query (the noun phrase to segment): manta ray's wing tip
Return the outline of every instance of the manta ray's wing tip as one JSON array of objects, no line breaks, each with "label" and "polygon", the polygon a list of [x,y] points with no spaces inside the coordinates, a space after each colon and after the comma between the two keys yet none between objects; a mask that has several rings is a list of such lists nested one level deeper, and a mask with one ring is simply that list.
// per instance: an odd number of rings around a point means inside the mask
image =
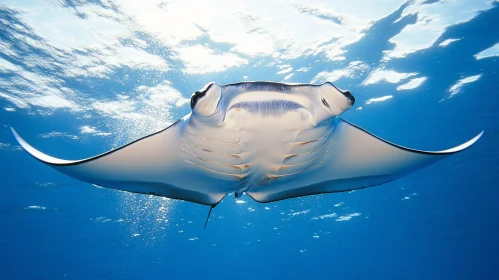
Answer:
[{"label": "manta ray's wing tip", "polygon": [[14,137],[20,146],[29,154],[33,157],[42,162],[51,165],[62,165],[74,163],[76,161],[71,161],[59,159],[48,155],[41,152],[29,144],[17,133],[13,127],[10,127],[12,133]]},{"label": "manta ray's wing tip", "polygon": [[19,137],[20,138],[19,136],[13,127],[10,127],[11,132],[16,139],[17,141]]},{"label": "manta ray's wing tip", "polygon": [[469,143],[468,147],[472,145],[476,142],[484,135],[485,131],[486,130],[483,130],[473,138],[468,141],[467,143]]},{"label": "manta ray's wing tip", "polygon": [[473,143],[477,141],[482,137],[485,132],[485,130],[482,130],[479,134],[472,139],[473,140],[475,141]]},{"label": "manta ray's wing tip", "polygon": [[11,132],[18,143],[23,149],[27,150],[26,146],[27,147],[28,146],[32,147],[23,140],[13,127],[10,127]]},{"label": "manta ray's wing tip", "polygon": [[466,142],[462,144],[447,150],[442,151],[441,153],[454,153],[462,151],[470,147],[474,144],[482,137],[485,132],[485,130],[482,130],[481,132],[471,139]]}]

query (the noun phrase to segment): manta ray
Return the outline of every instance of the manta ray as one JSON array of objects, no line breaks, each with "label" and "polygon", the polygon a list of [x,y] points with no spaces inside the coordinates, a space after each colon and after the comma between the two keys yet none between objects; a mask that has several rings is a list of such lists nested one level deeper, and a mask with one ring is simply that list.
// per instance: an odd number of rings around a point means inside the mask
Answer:
[{"label": "manta ray", "polygon": [[27,143],[12,129],[13,134],[19,143],[31,156],[63,173],[75,178],[98,186],[130,192],[153,195],[188,201],[211,206],[207,221],[213,208],[228,194],[234,193],[237,198],[244,193],[258,202],[265,203],[303,196],[348,191],[380,185],[394,180],[469,147],[481,137],[483,132],[461,145],[442,151],[424,151],[403,147],[382,139],[339,117],[354,104],[355,99],[349,91],[341,90],[329,82],[318,85],[312,84],[291,84],[268,82],[242,82],[224,85],[210,83],[192,95],[190,102],[192,112],[165,129],[99,155],[81,160],[63,160],[42,153]]}]

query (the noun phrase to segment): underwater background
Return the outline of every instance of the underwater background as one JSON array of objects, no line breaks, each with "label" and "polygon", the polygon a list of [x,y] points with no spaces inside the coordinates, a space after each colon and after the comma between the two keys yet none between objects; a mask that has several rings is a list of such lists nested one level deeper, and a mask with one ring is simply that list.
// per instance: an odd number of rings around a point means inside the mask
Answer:
[{"label": "underwater background", "polygon": [[[0,0],[0,279],[458,279],[499,279],[499,80],[499,1],[481,0],[350,1],[330,0],[214,1]],[[329,81],[355,95],[356,104],[342,117],[391,142],[416,149],[439,150],[457,146],[485,129],[483,138],[469,149],[391,183],[359,191],[311,196],[262,205],[245,196],[237,200],[228,195],[213,211],[206,231],[203,227],[209,207],[181,201],[98,188],[66,176],[34,160],[17,145],[9,129],[13,126],[25,140],[45,153],[66,159],[81,159],[98,154],[161,129],[190,112],[189,96],[212,80],[221,84],[257,80],[294,83],[320,83]]]}]

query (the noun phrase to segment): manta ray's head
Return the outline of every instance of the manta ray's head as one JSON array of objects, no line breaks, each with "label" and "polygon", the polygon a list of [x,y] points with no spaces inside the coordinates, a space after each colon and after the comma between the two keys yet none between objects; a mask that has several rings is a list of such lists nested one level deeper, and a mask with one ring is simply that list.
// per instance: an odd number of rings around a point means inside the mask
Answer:
[{"label": "manta ray's head", "polygon": [[263,117],[276,117],[291,113],[298,112],[311,122],[316,124],[339,115],[349,109],[355,103],[355,98],[347,91],[341,90],[329,82],[320,85],[304,84],[288,84],[268,82],[243,82],[234,84],[222,85],[215,83],[209,83],[202,89],[194,93],[191,98],[192,115],[195,119],[208,125],[221,126],[226,119],[239,112],[244,112],[251,115],[257,115]]}]

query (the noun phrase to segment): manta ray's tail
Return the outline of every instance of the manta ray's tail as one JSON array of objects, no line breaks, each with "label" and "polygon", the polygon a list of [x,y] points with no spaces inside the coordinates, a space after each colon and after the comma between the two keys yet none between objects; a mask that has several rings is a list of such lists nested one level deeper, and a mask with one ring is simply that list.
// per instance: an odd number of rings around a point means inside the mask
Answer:
[{"label": "manta ray's tail", "polygon": [[206,229],[206,227],[210,218],[211,213],[213,208],[215,208],[218,204],[219,203],[211,205],[209,211],[205,222],[204,229]]}]

